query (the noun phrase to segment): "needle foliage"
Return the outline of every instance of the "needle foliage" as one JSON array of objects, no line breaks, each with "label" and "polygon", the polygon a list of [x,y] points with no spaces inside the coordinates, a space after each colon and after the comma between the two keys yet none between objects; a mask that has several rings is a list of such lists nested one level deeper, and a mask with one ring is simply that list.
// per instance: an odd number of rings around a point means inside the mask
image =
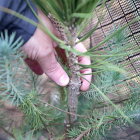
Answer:
[{"label": "needle foliage", "polygon": [[[114,26],[110,29],[110,35],[107,33],[105,39],[99,44],[90,49],[84,53],[79,52],[73,48],[68,47],[61,39],[59,46],[67,51],[68,51],[78,54],[76,55],[90,56],[92,61],[91,65],[84,65],[77,63],[80,67],[80,70],[88,68],[92,68],[94,72],[92,72],[94,79],[91,83],[90,89],[86,92],[82,92],[78,97],[79,100],[77,114],[78,119],[73,125],[72,129],[68,130],[68,137],[75,140],[79,140],[81,139],[85,140],[89,139],[93,140],[108,139],[115,139],[115,134],[130,126],[133,127],[139,131],[139,127],[140,115],[139,111],[140,103],[140,79],[132,75],[131,70],[126,67],[128,65],[139,60],[139,58],[125,63],[127,56],[139,51],[139,46],[127,51],[130,47],[135,45],[135,42],[131,43],[128,43],[130,38],[128,35],[126,28],[131,24],[138,20],[140,18],[134,20],[122,27],[120,25]],[[9,121],[5,120],[5,109],[2,113],[0,120],[0,127],[4,129],[9,134],[9,138],[12,137],[17,140],[25,140],[38,139],[41,135],[45,138],[64,139],[66,134],[63,134],[63,129],[65,116],[68,112],[66,111],[67,107],[68,93],[67,87],[57,87],[59,94],[54,93],[52,95],[48,92],[43,93],[48,86],[44,88],[42,83],[43,79],[39,79],[39,77],[30,71],[24,63],[24,56],[20,49],[18,48],[22,46],[22,42],[20,38],[16,41],[14,41],[14,34],[8,36],[7,30],[5,33],[1,33],[0,38],[0,108],[3,109],[6,101],[7,101],[16,106],[23,114],[23,121],[19,127],[13,127],[11,123],[11,118],[8,118]],[[95,31],[99,24],[106,14],[106,10],[104,10],[105,2],[107,1],[87,0],[32,0],[47,16],[50,13],[59,21],[66,32],[71,39],[71,35],[67,28],[72,27],[77,28],[77,37],[84,30],[86,26],[100,9],[101,13],[99,19],[94,27],[85,36],[80,39],[80,41],[84,41]],[[59,40],[50,33],[46,27],[42,29],[52,37],[55,41],[59,42]],[[59,60],[63,68],[70,74],[69,70],[69,66],[65,65]],[[43,100],[46,96],[50,96],[49,100],[47,102]],[[19,18],[24,18],[19,15],[18,14]],[[102,47],[102,51],[98,50]],[[22,68],[18,66],[22,64]],[[82,73],[80,76],[84,78]],[[8,125],[11,129],[7,129]]]},{"label": "needle foliage", "polygon": [[[91,13],[95,10],[96,6],[101,2],[101,0],[97,1],[97,0],[64,0],[33,0],[33,1],[47,16],[50,13],[55,17],[62,23],[66,26],[73,26],[77,27],[77,26],[81,25],[81,23],[85,20],[85,16],[87,18],[90,18]],[[74,22],[76,22],[75,26],[74,23]],[[66,24],[67,22],[67,25]]]}]

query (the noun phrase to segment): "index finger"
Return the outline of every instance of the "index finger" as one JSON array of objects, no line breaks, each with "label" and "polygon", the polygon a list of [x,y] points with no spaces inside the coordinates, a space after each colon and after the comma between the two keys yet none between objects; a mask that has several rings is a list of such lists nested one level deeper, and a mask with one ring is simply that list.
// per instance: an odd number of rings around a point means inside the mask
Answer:
[{"label": "index finger", "polygon": [[[93,75],[83,75],[83,76],[85,79],[81,78],[82,84],[80,88],[82,91],[87,91],[89,89],[90,83],[88,82],[91,82],[92,76]],[[78,61],[80,64],[89,65],[91,64],[90,57],[88,56],[79,56],[78,59]],[[79,43],[76,45],[76,49],[81,52],[86,52],[87,51],[83,44],[81,43]],[[80,70],[80,73],[83,74],[87,74],[92,73],[92,72],[91,68],[86,69]],[[84,80],[87,79],[89,81]]]}]

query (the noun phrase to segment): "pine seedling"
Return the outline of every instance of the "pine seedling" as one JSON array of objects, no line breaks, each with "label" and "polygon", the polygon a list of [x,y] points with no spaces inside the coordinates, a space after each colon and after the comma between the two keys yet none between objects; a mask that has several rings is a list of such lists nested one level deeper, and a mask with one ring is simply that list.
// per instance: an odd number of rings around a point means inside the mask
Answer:
[{"label": "pine seedling", "polygon": [[[89,20],[91,15],[93,11],[100,2],[101,1],[90,0],[86,1],[80,0],[72,0],[68,1],[64,0],[57,1],[57,0],[54,1],[50,0],[46,0],[42,1],[34,0],[33,2],[48,15],[53,24],[60,33],[64,41],[66,46],[71,49],[77,49],[75,48],[77,36],[82,23],[83,23],[85,19]],[[71,51],[71,53],[69,50],[67,59],[68,59],[70,71],[71,73],[71,79],[69,83],[68,90],[68,111],[73,113],[75,114],[77,113],[78,95],[80,91],[79,90],[81,85],[80,74],[79,66],[77,65],[78,61],[78,59],[77,54]],[[72,124],[75,120],[76,122],[77,117],[73,115],[67,115],[65,121],[68,125],[71,121]],[[87,24],[86,21],[85,24]]]},{"label": "pine seedling", "polygon": [[[76,127],[72,130],[68,130],[70,137],[78,140],[84,137],[86,139],[98,139],[105,135],[110,129],[119,124],[123,125],[132,124],[131,122],[139,120],[139,109],[138,111],[139,103],[139,85],[130,79],[133,86],[128,86],[133,95],[128,98],[128,103],[124,104],[124,108],[118,107],[113,103],[115,102],[107,97],[108,92],[114,92],[117,88],[119,82],[123,81],[124,75],[127,71],[122,68],[126,65],[118,65],[119,62],[125,60],[126,56],[139,50],[136,48],[129,52],[124,51],[134,44],[126,44],[120,47],[121,42],[115,42],[117,45],[113,48],[111,52],[107,51],[97,51],[98,47],[100,47],[105,43],[112,47],[114,43],[114,39],[118,37],[123,34],[122,31],[132,23],[138,20],[136,19],[126,25],[111,33],[111,35],[106,37],[103,41],[96,46],[89,50],[85,53],[78,52],[75,48],[76,43],[76,39],[90,21],[96,14],[99,9],[101,12],[100,18],[95,27],[82,38],[81,38],[79,42],[86,39],[94,32],[106,13],[104,10],[105,1],[86,0],[33,0],[38,7],[50,18],[54,25],[61,34],[63,41],[55,37],[44,27],[44,31],[50,35],[58,44],[68,52],[67,58],[69,63],[69,67],[71,72],[71,80],[69,84],[68,91],[68,111],[65,121],[66,126],[70,126],[69,124],[73,123],[77,119],[76,115],[71,115],[70,113],[76,114],[77,110],[79,89],[81,85],[80,78],[84,75],[80,75],[79,71],[86,68],[92,68],[96,71],[90,74],[94,74],[97,78],[95,83],[91,83],[92,89],[88,93],[87,97],[91,99],[91,106],[90,111],[85,110],[81,113],[88,113],[88,117],[84,115],[86,125],[81,123],[79,128]],[[46,102],[47,108],[40,100],[36,86],[36,78],[32,78],[29,83],[32,83],[31,89],[24,94],[21,99],[17,98],[18,92],[13,92],[12,95],[15,95],[9,97],[7,93],[7,99],[14,98],[13,102],[20,108],[25,115],[25,124],[27,124],[28,129],[23,129],[29,132],[29,128],[37,131],[42,129],[47,128],[50,122],[56,123],[57,118],[59,115],[62,110],[54,115],[50,109]],[[77,57],[79,55],[86,55],[90,56],[93,61],[92,65],[86,65],[78,64]],[[9,83],[7,81],[7,84],[3,83],[4,88],[1,87],[2,92],[5,91],[11,93],[6,87]],[[92,106],[92,98],[96,102],[98,98],[97,106],[93,111]],[[110,105],[112,108],[111,110],[106,112],[105,107]],[[103,107],[103,111],[99,112],[98,107]],[[122,82],[121,85],[127,84],[127,82]],[[15,128],[14,132],[16,137],[17,132]],[[97,6],[100,2],[100,5],[97,9]],[[2,66],[1,70],[3,71],[3,63]],[[3,52],[1,57],[3,60]],[[20,89],[23,86],[19,85]],[[5,80],[5,82],[7,78],[3,78]],[[80,107],[78,110],[82,109]],[[51,118],[53,120],[48,120]],[[79,70],[79,66],[81,67]],[[30,123],[30,119],[32,120]],[[129,64],[130,62],[126,63]]]},{"label": "pine seedling", "polygon": [[[71,74],[71,79],[68,86],[68,107],[67,111],[76,114],[77,110],[78,98],[77,94],[78,95],[80,91],[81,82],[80,77],[80,70],[87,68],[92,68],[100,73],[100,71],[104,71],[108,70],[117,72],[123,74],[127,72],[124,70],[119,66],[115,64],[111,64],[110,61],[106,61],[110,58],[114,58],[114,61],[122,57],[126,56],[133,52],[124,52],[124,50],[129,46],[125,46],[123,49],[122,47],[118,52],[112,52],[112,54],[108,54],[105,52],[100,52],[96,51],[97,48],[108,41],[112,38],[117,36],[122,31],[131,23],[117,30],[99,44],[91,49],[87,52],[83,54],[77,51],[75,47],[76,43],[76,39],[78,35],[82,32],[85,27],[96,14],[96,12],[100,9],[101,13],[99,20],[93,29],[89,32],[82,38],[81,38],[79,42],[84,40],[86,39],[94,32],[106,13],[106,11],[104,11],[104,6],[106,1],[84,0],[53,0],[55,1],[49,0],[33,0],[34,3],[49,17],[53,24],[60,33],[64,42],[60,41],[60,42],[59,46],[64,49],[68,50],[68,55],[67,57]],[[95,62],[90,65],[86,66],[78,63],[78,59],[77,55],[86,55],[91,56],[91,58]],[[77,117],[73,115],[69,115],[67,114],[65,121],[68,127],[71,126],[67,124],[70,124],[76,121]],[[97,8],[97,4],[101,4],[98,9]],[[81,69],[79,69],[79,65],[81,66]],[[111,6],[112,2],[111,4],[108,6]]]}]

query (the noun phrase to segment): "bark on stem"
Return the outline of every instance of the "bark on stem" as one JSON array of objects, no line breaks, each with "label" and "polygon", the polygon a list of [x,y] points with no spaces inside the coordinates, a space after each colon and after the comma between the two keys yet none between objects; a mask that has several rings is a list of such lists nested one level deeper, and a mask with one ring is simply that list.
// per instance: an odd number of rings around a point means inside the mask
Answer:
[{"label": "bark on stem", "polygon": [[[80,74],[79,70],[79,66],[75,63],[78,63],[78,58],[75,53],[69,52],[69,63],[71,74],[71,79],[69,83],[68,90],[69,91],[68,98],[68,111],[75,114],[77,113],[77,111],[78,97],[79,91],[81,84],[80,76],[77,74]],[[76,122],[77,116],[67,114],[66,119],[66,123],[68,123],[68,125],[71,121],[72,124],[75,120]]]},{"label": "bark on stem", "polygon": [[[76,114],[77,112],[78,97],[79,91],[81,84],[80,76],[77,74],[80,74],[79,70],[79,66],[77,65],[78,61],[78,58],[75,53],[69,52],[68,51],[69,57],[68,56],[69,64],[69,65],[71,73],[71,77],[68,88],[69,93],[68,96],[68,112]],[[49,13],[48,17],[49,17],[53,24],[60,33],[67,46],[70,47],[75,48],[75,44],[77,35],[77,28],[75,27],[76,23],[76,19],[74,19],[73,24],[72,26],[68,26],[70,25],[66,22],[65,24],[67,25],[67,29],[71,35],[72,39],[72,42],[70,42],[69,38],[66,31],[63,29],[65,29],[59,20],[54,17]],[[67,140],[69,139],[66,133],[67,133],[67,130],[70,129],[70,123],[74,123],[76,121],[77,117],[78,116],[66,114],[66,118],[65,121],[66,125],[64,127],[64,132],[66,135],[65,140]],[[70,45],[73,44],[73,46]]]},{"label": "bark on stem", "polygon": [[[71,77],[68,88],[69,93],[68,94],[68,110],[71,114],[72,113],[76,114],[77,113],[78,97],[79,91],[81,84],[80,76],[77,74],[81,73],[79,71],[79,66],[75,63],[78,63],[78,58],[75,53],[69,52],[69,58],[68,56],[69,61],[69,65],[71,73]],[[70,127],[73,127],[73,123],[77,120],[77,116],[68,114],[66,114],[66,116],[64,128],[65,140],[69,140],[71,139],[68,135],[68,130],[72,128]]]}]

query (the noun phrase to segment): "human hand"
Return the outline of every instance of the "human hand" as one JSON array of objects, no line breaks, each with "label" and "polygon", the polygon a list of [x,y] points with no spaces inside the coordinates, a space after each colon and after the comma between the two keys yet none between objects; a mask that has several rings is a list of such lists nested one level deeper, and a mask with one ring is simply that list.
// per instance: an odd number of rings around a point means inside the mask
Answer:
[{"label": "human hand", "polygon": [[[32,71],[33,71],[37,74],[40,75],[44,73],[49,77],[57,84],[61,86],[66,86],[69,82],[69,78],[68,76],[61,66],[57,61],[55,56],[56,56],[55,46],[56,47],[57,47],[56,43],[46,34],[41,30],[38,28],[37,28],[33,36],[26,42],[22,48],[22,49],[25,53],[27,55],[27,59],[25,61]],[[38,15],[41,20],[44,24],[56,37],[60,38],[60,34],[59,33],[53,26],[51,22],[47,16],[45,16],[45,14],[38,9]],[[79,63],[86,64],[86,65],[90,64],[90,59],[86,57],[79,57]],[[83,79],[81,79],[83,83],[82,82],[81,90],[85,91],[88,89],[89,85],[89,83]],[[77,49],[80,51],[85,51],[85,49],[81,42],[77,45]],[[91,81],[91,76],[88,75],[84,76],[84,77]],[[82,70],[81,73],[85,73],[90,72],[89,68],[88,70]]]},{"label": "human hand", "polygon": [[[83,76],[85,79],[81,78],[81,79],[82,84],[80,88],[82,91],[87,91],[89,89],[90,83],[89,83],[90,81],[91,83],[92,75],[83,75]],[[86,65],[90,65],[91,64],[90,57],[88,56],[79,56],[78,59],[78,63]],[[81,52],[86,52],[87,50],[86,49],[82,43],[78,43],[76,46],[76,49]],[[87,74],[92,73],[92,71],[90,67],[89,69],[86,69],[80,70],[81,75],[82,74]],[[89,81],[84,80],[87,79]]]}]

